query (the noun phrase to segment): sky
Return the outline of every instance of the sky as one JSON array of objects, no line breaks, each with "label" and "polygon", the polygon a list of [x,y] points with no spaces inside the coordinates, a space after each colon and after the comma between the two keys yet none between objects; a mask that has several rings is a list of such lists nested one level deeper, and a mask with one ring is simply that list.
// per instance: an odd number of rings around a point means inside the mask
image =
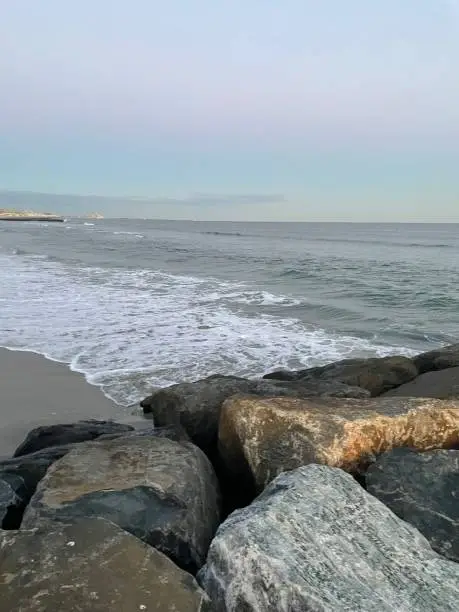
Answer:
[{"label": "sky", "polygon": [[[366,0],[174,0],[163,2],[151,0],[80,0],[71,4],[60,0],[0,0],[0,190],[107,196],[97,202],[105,214],[175,218],[265,220],[459,221],[459,0],[388,0],[379,3]],[[67,200],[76,210],[84,206],[84,197]]]}]

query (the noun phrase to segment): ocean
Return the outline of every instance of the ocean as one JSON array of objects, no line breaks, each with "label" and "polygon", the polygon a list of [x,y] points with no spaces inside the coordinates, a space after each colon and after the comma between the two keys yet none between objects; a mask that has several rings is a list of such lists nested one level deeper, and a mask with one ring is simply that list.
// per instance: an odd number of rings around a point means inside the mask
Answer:
[{"label": "ocean", "polygon": [[0,223],[0,346],[33,351],[70,365],[122,406],[132,406],[153,389],[186,380],[190,381],[215,373],[258,376],[276,368],[310,367],[349,357],[415,353],[457,341],[459,334],[459,225],[272,223],[229,223],[111,219],[107,220],[68,219],[65,223]]}]

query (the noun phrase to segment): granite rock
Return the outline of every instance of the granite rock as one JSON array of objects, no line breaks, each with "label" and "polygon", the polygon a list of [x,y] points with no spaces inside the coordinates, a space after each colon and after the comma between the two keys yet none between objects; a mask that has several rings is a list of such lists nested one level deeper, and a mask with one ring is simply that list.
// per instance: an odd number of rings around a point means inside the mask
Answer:
[{"label": "granite rock", "polygon": [[30,529],[51,521],[67,522],[79,518],[98,516],[107,519],[165,553],[181,567],[194,573],[204,562],[209,544],[219,523],[219,487],[211,463],[200,450],[189,442],[179,443],[165,438],[128,436],[124,438],[79,444],[53,465],[41,481],[24,514],[22,528]]},{"label": "granite rock", "polygon": [[325,466],[309,465],[281,475],[248,507],[233,513],[219,528],[210,548],[207,562],[198,575],[198,580],[214,602],[216,612],[434,612],[456,612],[459,595],[459,565],[437,555],[418,531],[400,519],[378,500],[369,494],[349,475],[342,470]]},{"label": "granite rock", "polygon": [[267,374],[264,378],[295,381],[322,380],[320,381],[330,380],[351,386],[366,389],[373,396],[378,396],[384,392],[410,381],[418,375],[418,369],[411,359],[401,356],[392,357],[359,359],[347,359],[323,366],[289,372],[281,370]]},{"label": "granite rock", "polygon": [[438,450],[422,453],[418,453],[408,449],[397,449],[383,454],[369,469],[366,475],[367,491],[379,499],[401,518],[416,527],[429,541],[434,550],[453,561],[459,562],[459,450]]},{"label": "granite rock", "polygon": [[27,454],[36,452],[45,448],[52,447],[93,440],[104,434],[121,434],[134,430],[133,426],[120,424],[110,421],[104,421],[89,420],[68,424],[47,425],[35,428],[29,433],[24,441],[15,451],[14,457],[18,457]]},{"label": "granite rock", "polygon": [[64,610],[86,612],[106,612],[110,610],[122,612],[156,611],[173,612],[203,612],[209,610],[209,599],[191,576],[177,567],[164,555],[108,521],[96,518],[83,520],[70,525],[53,524],[48,530],[43,528],[32,531],[11,531],[0,533],[0,597],[2,610],[14,612],[59,612]]},{"label": "granite rock", "polygon": [[245,487],[255,486],[256,491],[261,491],[267,483],[280,473],[310,463],[324,464],[361,475],[378,454],[396,447],[410,446],[422,451],[437,448],[454,448],[459,442],[459,400],[445,400],[410,398],[374,398],[365,400],[353,399],[318,398],[306,400],[287,398],[261,398],[250,396],[235,396],[225,402],[221,415],[219,431],[219,447],[220,455],[228,475]]}]

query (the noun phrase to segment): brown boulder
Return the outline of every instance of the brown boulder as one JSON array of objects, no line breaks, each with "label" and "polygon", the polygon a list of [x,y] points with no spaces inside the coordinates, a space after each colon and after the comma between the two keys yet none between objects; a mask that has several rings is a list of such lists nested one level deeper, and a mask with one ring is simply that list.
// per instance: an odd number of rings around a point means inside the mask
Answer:
[{"label": "brown boulder", "polygon": [[418,369],[420,374],[431,371],[441,370],[453,367],[459,366],[459,343],[458,343],[420,354],[413,358],[413,362]]},{"label": "brown boulder", "polygon": [[459,444],[459,401],[409,398],[381,398],[364,400],[350,399],[321,398],[306,400],[287,398],[261,398],[249,396],[237,396],[225,401],[221,415],[219,433],[219,450],[228,475],[242,486],[255,485],[256,490],[260,491],[279,474],[306,464],[314,463],[338,467],[350,472],[362,474],[377,455],[392,448],[407,446],[422,450],[438,448],[452,448]]},{"label": "brown boulder", "polygon": [[279,371],[268,374],[263,378],[278,380],[302,381],[315,380],[331,380],[355,387],[363,388],[370,392],[372,396],[377,396],[391,389],[408,382],[416,377],[419,373],[417,367],[411,359],[401,356],[361,359],[347,359],[323,366],[292,372]]}]

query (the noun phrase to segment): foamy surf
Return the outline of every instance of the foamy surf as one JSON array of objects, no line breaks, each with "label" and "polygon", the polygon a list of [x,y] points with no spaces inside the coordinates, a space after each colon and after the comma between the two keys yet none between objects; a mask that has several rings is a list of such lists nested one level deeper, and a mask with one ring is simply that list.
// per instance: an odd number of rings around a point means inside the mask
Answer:
[{"label": "foamy surf", "polygon": [[138,270],[68,267],[59,262],[33,257],[1,254],[1,271],[0,346],[34,351],[54,360],[68,363],[73,370],[83,373],[90,383],[101,386],[105,394],[121,405],[133,405],[153,388],[166,386],[182,380],[190,381],[215,373],[256,376],[276,367],[298,368],[325,363],[352,355],[384,355],[402,352],[400,347],[383,345],[350,335],[334,334],[292,318],[260,313],[249,314],[240,308],[243,303],[254,305],[290,303],[292,298],[251,289],[243,283],[222,282],[215,279],[173,275],[152,270]]}]

